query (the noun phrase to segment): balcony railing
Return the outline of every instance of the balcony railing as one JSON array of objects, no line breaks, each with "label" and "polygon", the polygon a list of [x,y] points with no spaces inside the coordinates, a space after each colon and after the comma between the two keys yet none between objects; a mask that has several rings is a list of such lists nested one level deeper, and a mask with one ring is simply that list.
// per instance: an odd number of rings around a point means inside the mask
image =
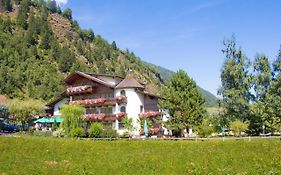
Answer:
[{"label": "balcony railing", "polygon": [[94,99],[78,100],[70,101],[69,104],[79,104],[85,106],[115,106],[117,102],[119,104],[126,103],[127,101],[127,97],[123,96],[119,96],[115,98],[100,98]]},{"label": "balcony railing", "polygon": [[127,116],[128,115],[124,112],[120,112],[116,114],[118,120],[121,120]]},{"label": "balcony railing", "polygon": [[127,103],[127,97],[122,95],[116,97],[116,101],[118,104],[122,104]]},{"label": "balcony railing", "polygon": [[85,106],[115,106],[116,102],[116,99],[114,98],[97,98],[99,99],[94,99],[80,100],[70,101],[69,104],[79,104]]},{"label": "balcony railing", "polygon": [[152,118],[161,116],[161,113],[157,111],[146,111],[148,112],[144,112],[139,115],[142,116],[149,118]]},{"label": "balcony railing", "polygon": [[91,122],[102,122],[111,123],[115,121],[116,121],[116,114],[86,114],[82,117],[84,117],[84,120]]},{"label": "balcony railing", "polygon": [[68,95],[83,94],[92,93],[94,88],[94,86],[88,85],[82,85],[84,86],[69,87],[68,87],[66,91]]}]

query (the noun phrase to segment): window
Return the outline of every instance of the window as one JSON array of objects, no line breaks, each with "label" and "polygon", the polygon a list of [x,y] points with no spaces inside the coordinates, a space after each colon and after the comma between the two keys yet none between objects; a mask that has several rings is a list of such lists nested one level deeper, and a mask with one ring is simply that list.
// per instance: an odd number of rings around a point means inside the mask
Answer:
[{"label": "window", "polygon": [[112,114],[112,108],[101,108],[101,113],[106,114]]},{"label": "window", "polygon": [[121,90],[120,94],[124,96],[126,96],[126,94],[125,90]]},{"label": "window", "polygon": [[122,122],[122,120],[120,121],[118,121],[118,128],[120,129],[124,129],[125,124],[126,123]]},{"label": "window", "polygon": [[140,105],[140,113],[144,112],[143,111],[143,105]]},{"label": "window", "polygon": [[120,110],[122,112],[126,113],[126,107],[124,106],[122,106]]}]

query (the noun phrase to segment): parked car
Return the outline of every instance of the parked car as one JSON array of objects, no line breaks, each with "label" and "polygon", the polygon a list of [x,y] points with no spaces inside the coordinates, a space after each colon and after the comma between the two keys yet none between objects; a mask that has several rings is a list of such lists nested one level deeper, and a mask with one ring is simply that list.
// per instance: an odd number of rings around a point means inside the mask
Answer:
[{"label": "parked car", "polygon": [[1,131],[4,132],[15,132],[19,131],[19,127],[15,125],[7,124],[2,124],[0,128]]}]

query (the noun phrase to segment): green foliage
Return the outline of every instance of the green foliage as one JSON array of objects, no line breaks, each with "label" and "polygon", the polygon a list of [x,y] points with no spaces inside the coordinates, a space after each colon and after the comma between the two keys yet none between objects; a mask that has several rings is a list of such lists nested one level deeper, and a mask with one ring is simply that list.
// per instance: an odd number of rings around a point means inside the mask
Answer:
[{"label": "green foliage", "polygon": [[111,46],[113,50],[117,50],[117,46],[115,41],[113,41],[111,45]]},{"label": "green foliage", "polygon": [[61,111],[61,115],[63,119],[63,123],[62,121],[61,126],[65,131],[66,135],[69,135],[72,129],[79,128],[81,128],[83,123],[82,118],[81,118],[84,112],[84,108],[82,106],[78,105],[67,105],[63,107]]},{"label": "green foliage", "polygon": [[72,20],[72,10],[68,8],[67,8],[63,11],[62,16],[70,20]]},{"label": "green foliage", "polygon": [[12,5],[11,0],[0,0],[0,7],[3,7],[5,11],[12,11]]},{"label": "green foliage", "polygon": [[230,123],[230,129],[234,132],[235,136],[241,136],[241,133],[246,131],[247,130],[249,125],[248,122],[243,122],[239,120],[235,120],[231,122]]},{"label": "green foliage", "polygon": [[31,135],[33,136],[40,137],[51,137],[52,135],[52,131],[33,131]]},{"label": "green foliage", "polygon": [[70,131],[69,136],[70,134],[70,137],[76,138],[80,138],[85,137],[85,133],[83,128],[72,128]]},{"label": "green foliage", "polygon": [[132,118],[131,118],[126,117],[122,119],[123,124],[123,128],[129,132],[129,133],[132,132],[133,128],[134,130]]},{"label": "green foliage", "polygon": [[47,7],[51,13],[55,13],[58,12],[59,9],[57,4],[55,0],[48,0],[47,3]]},{"label": "green foliage", "polygon": [[220,100],[220,105],[224,110],[222,114],[221,114],[225,121],[222,124],[226,125],[231,121],[238,119],[244,121],[248,119],[250,111],[250,107],[249,102],[252,97],[250,92],[252,79],[248,71],[250,65],[248,60],[244,54],[241,50],[236,48],[236,43],[233,37],[232,39],[224,41],[225,50],[224,48],[223,52],[225,55],[225,61],[221,71],[221,87],[217,93],[222,96],[222,100]]},{"label": "green foliage", "polygon": [[263,55],[257,55],[255,59],[254,66],[253,64],[255,76],[254,77],[254,85],[255,95],[256,93],[255,101],[259,101],[263,102],[264,100],[270,84],[272,76],[272,73],[269,61],[267,57]]},{"label": "green foliage", "polygon": [[101,135],[102,138],[117,138],[118,136],[117,131],[113,129],[104,129]]},{"label": "green foliage", "polygon": [[98,122],[93,122],[95,123],[92,123],[89,130],[88,129],[89,137],[97,138],[100,138],[102,134],[103,130],[103,126],[102,124]]},{"label": "green foliage", "polygon": [[65,130],[62,128],[58,128],[57,130],[53,131],[52,136],[57,137],[64,137],[65,135]]},{"label": "green foliage", "polygon": [[[253,175],[262,174],[281,174],[281,166],[278,162],[280,159],[280,139],[252,139],[252,141],[243,141],[237,140],[193,142],[179,141],[109,141],[86,141],[73,139],[31,138],[23,138],[0,137],[0,148],[1,152],[0,161],[0,169],[1,173],[10,174],[40,174],[44,175],[53,174],[63,174],[67,175],[80,174],[134,174],[139,175],[152,174],[182,175],[180,174],[212,174],[216,175],[235,174],[249,174]],[[160,160],[170,160],[168,161],[158,161]]]},{"label": "green foliage", "polygon": [[32,100],[33,99],[21,100],[15,99],[11,101],[8,108],[11,115],[12,115],[14,120],[19,123],[24,124],[28,122],[32,117],[33,115],[37,115],[41,113],[43,113],[43,105],[40,101]]},{"label": "green foliage", "polygon": [[251,113],[249,119],[249,128],[248,132],[249,134],[258,135],[263,132],[262,131],[262,126],[265,125],[267,129],[268,127],[268,122],[267,122],[270,117],[268,111],[267,103],[266,100],[268,95],[272,77],[272,73],[269,61],[267,57],[263,55],[257,55],[253,64],[254,72],[253,87],[255,92],[255,96],[254,101],[251,106]]},{"label": "green foliage", "polygon": [[184,130],[182,129],[187,129],[192,126],[196,126],[200,125],[203,118],[206,112],[204,105],[204,100],[202,96],[198,90],[195,82],[191,79],[189,77],[182,69],[172,76],[172,77],[166,84],[161,93],[164,98],[160,100],[159,105],[162,109],[167,109],[172,117],[168,120],[167,124],[169,128],[178,132]]},{"label": "green foliage", "polygon": [[215,127],[209,118],[204,118],[202,122],[196,129],[196,132],[197,130],[199,136],[202,137],[208,137],[213,133],[215,132]]},{"label": "green foliage", "polygon": [[28,17],[29,8],[30,6],[29,7],[30,3],[30,0],[22,0],[20,4],[19,10],[18,12],[17,21],[18,25],[22,27],[23,29],[27,29],[28,25],[27,21]]},{"label": "green foliage", "polygon": [[4,105],[0,104],[0,118],[7,118],[9,113],[8,107]]},{"label": "green foliage", "polygon": [[141,128],[144,128],[144,123],[146,119],[148,129],[152,127],[153,125],[153,119],[150,119],[144,116],[141,116],[140,119],[140,124]]}]

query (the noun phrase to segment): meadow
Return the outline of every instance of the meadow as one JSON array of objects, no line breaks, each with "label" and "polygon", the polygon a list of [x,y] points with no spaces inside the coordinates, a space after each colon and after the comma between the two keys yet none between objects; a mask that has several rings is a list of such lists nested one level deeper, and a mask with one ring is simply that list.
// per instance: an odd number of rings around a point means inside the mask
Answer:
[{"label": "meadow", "polygon": [[128,141],[124,140],[110,141],[77,140],[67,139],[43,138],[26,138],[22,137],[18,138],[0,136],[0,174],[19,174],[23,175],[32,174],[131,174],[170,174],[211,174],[215,175],[224,174],[238,174],[242,175],[247,174],[281,174],[281,141],[278,139],[254,139],[251,141],[241,140],[219,141],[153,141],[149,140],[145,141]]}]

